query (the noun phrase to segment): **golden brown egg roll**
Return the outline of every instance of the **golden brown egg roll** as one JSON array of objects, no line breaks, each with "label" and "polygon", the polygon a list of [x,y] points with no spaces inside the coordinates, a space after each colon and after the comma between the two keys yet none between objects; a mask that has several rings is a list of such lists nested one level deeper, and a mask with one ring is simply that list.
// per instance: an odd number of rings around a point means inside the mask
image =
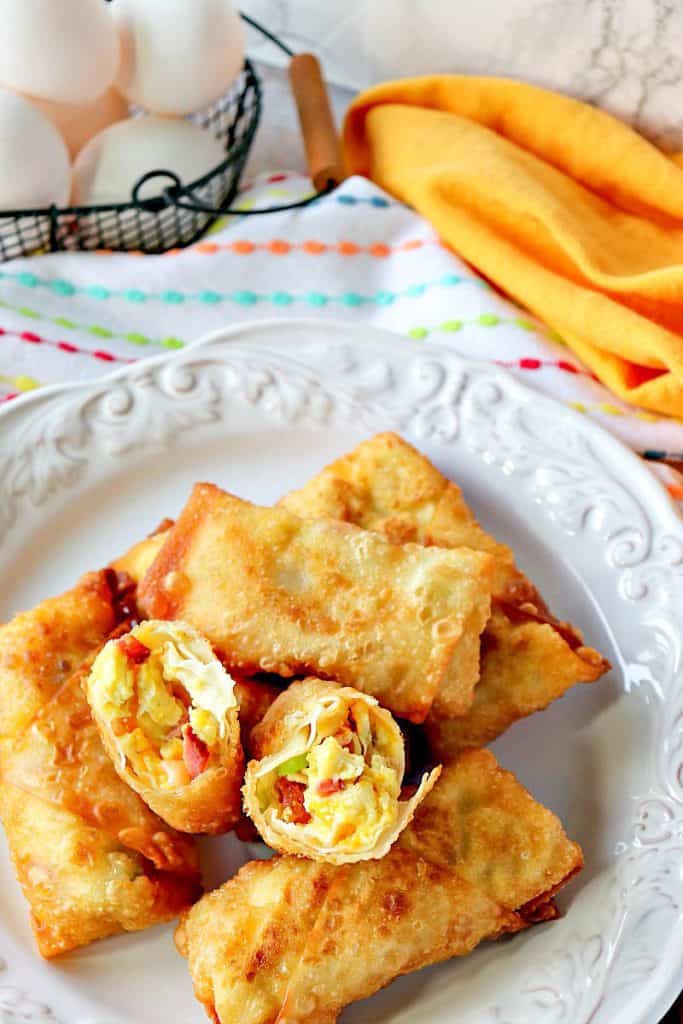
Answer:
[{"label": "golden brown egg roll", "polygon": [[110,640],[97,656],[85,681],[86,695],[104,746],[121,778],[169,825],[184,832],[217,834],[230,830],[242,814],[240,793],[244,764],[234,683],[202,634],[185,622],[142,621],[126,634]]},{"label": "golden brown egg roll", "polygon": [[[518,930],[546,917],[540,910],[581,865],[581,848],[568,840],[555,816],[540,805],[485,751],[469,751],[447,768],[392,850],[381,860],[334,866],[290,856],[248,864],[234,879],[204,898],[183,917],[175,937],[180,952],[187,957],[197,997],[217,1024],[332,1024],[345,1005],[372,994],[398,976],[450,957],[466,954],[480,941]],[[513,826],[510,844],[502,843],[503,832]]]},{"label": "golden brown egg roll", "polygon": [[291,856],[247,864],[231,881],[201,900],[183,920],[176,933],[177,948],[187,959],[196,994],[212,1021],[223,1024],[333,1024],[345,1005],[373,994],[400,975],[449,958],[467,954],[481,941],[519,928],[518,918],[454,873],[396,847],[384,859],[334,867]]},{"label": "golden brown egg roll", "polygon": [[4,742],[11,739],[23,730],[43,704],[50,699],[59,687],[79,666],[87,656],[101,645],[117,624],[118,616],[111,574],[104,571],[87,574],[70,590],[58,597],[47,599],[32,610],[17,614],[9,623],[0,626],[0,753]]},{"label": "golden brown egg roll", "polygon": [[272,705],[251,737],[253,758],[247,766],[244,788],[244,806],[265,842],[280,853],[290,853],[333,864],[351,863],[384,857],[437,780],[440,768],[424,774],[414,794],[401,799],[406,760],[402,732],[389,711],[380,707],[376,700],[355,689],[313,678],[293,683]]},{"label": "golden brown egg roll", "polygon": [[484,745],[506,730],[515,721],[546,707],[577,682],[592,682],[609,670],[609,662],[596,651],[584,645],[579,629],[552,617],[533,583],[516,566],[512,550],[485,532],[477,522],[456,484],[446,479],[421,453],[395,434],[387,432],[362,443],[353,451],[330,465],[301,489],[281,499],[280,505],[305,518],[330,517],[380,532],[395,543],[411,542],[445,548],[464,546],[491,554],[495,560],[492,617],[482,637],[481,673],[471,708],[461,718],[441,691],[426,722],[437,760],[447,760],[467,746]]},{"label": "golden brown egg roll", "polygon": [[396,714],[418,722],[423,721],[444,680],[457,690],[463,711],[470,706],[476,679],[455,676],[454,656],[461,643],[468,643],[470,633],[479,634],[490,613],[491,556],[463,548],[451,551],[391,544],[373,533],[330,521],[303,521],[282,509],[264,509],[233,497],[208,484],[198,484],[139,589],[138,600],[144,613],[157,619],[182,618],[199,628],[230,666],[251,675],[263,670],[285,676],[309,674],[332,678],[367,692]]},{"label": "golden brown egg roll", "polygon": [[[16,874],[31,908],[31,921],[40,953],[48,958],[117,932],[141,929],[175,917],[200,895],[197,851],[193,840],[166,827],[118,777],[101,744],[82,689],[82,679],[89,669],[89,662],[61,685],[14,740],[4,740],[0,797],[0,812]],[[68,634],[57,627],[59,604],[50,607],[54,628],[37,649],[33,667],[40,676],[40,665],[49,666],[59,661],[59,645]],[[69,598],[63,605],[70,625],[74,611]],[[41,605],[35,612],[36,621],[46,621]],[[21,618],[24,629],[32,612]],[[7,635],[0,635],[0,650]],[[17,639],[17,627],[10,634]]]},{"label": "golden brown egg roll", "polygon": [[561,696],[574,684],[592,682],[607,670],[608,664],[598,652],[586,647],[577,650],[578,631],[573,629],[576,639],[558,632],[557,625],[543,620],[540,616],[494,600],[491,617],[482,636],[481,675],[470,710],[460,718],[446,718],[433,711],[426,720],[425,726],[433,756],[445,762],[453,759],[463,749],[470,746],[485,746],[502,733],[515,721],[542,709]]},{"label": "golden brown egg roll", "polygon": [[428,798],[417,810],[411,825],[399,839],[399,845],[421,855],[432,863],[451,868],[507,908],[519,912],[525,919],[534,920],[538,911],[584,865],[580,846],[568,839],[558,818],[535,800],[520,784],[512,773],[499,766],[493,754],[487,750],[473,749],[465,752],[443,769],[441,778]]},{"label": "golden brown egg roll", "polygon": [[145,575],[162,547],[168,532],[173,524],[173,520],[165,518],[151,534],[135,544],[124,554],[111,563],[111,567],[118,572],[127,574],[137,586]]}]

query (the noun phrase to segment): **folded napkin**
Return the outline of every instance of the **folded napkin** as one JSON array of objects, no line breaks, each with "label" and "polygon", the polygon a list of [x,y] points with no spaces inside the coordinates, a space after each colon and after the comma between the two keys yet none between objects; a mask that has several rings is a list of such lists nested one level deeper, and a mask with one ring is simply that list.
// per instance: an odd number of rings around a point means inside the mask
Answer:
[{"label": "folded napkin", "polygon": [[610,389],[626,401],[666,415],[683,417],[683,168],[618,120],[581,102],[535,87],[510,80],[442,75],[388,83],[361,94],[349,109],[343,137],[350,171],[369,176],[384,189],[419,210],[456,252],[499,288],[551,326]]}]

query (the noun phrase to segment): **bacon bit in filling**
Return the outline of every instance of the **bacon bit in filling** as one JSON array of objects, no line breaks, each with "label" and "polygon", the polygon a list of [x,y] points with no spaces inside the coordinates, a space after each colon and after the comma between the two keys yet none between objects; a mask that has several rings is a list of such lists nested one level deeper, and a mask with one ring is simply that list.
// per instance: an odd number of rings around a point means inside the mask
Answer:
[{"label": "bacon bit in filling", "polygon": [[346,780],[340,779],[326,779],[318,784],[318,793],[322,796],[329,796],[345,789],[347,784]]},{"label": "bacon bit in filling", "polygon": [[130,633],[120,639],[118,642],[119,647],[129,661],[136,665],[143,664],[149,657],[151,653],[150,648],[143,644]]},{"label": "bacon bit in filling", "polygon": [[306,787],[303,783],[295,782],[281,776],[276,783],[276,788],[282,809],[282,818],[297,824],[308,824],[311,820],[311,816],[306,809],[304,803],[304,795]]},{"label": "bacon bit in filling", "polygon": [[112,719],[112,731],[116,737],[120,737],[134,730],[137,726],[137,722],[134,716],[129,715],[125,717]]},{"label": "bacon bit in filling", "polygon": [[201,774],[205,769],[208,763],[210,757],[208,749],[206,745],[193,731],[189,724],[184,727],[182,732],[183,742],[183,760],[192,781]]}]

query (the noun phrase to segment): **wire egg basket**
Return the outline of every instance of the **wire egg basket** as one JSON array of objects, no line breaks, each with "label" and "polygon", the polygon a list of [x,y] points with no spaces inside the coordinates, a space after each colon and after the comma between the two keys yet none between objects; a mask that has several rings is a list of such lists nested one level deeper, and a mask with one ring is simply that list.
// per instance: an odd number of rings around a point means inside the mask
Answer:
[{"label": "wire egg basket", "polygon": [[[43,209],[0,212],[0,261],[47,251],[109,249],[159,253],[186,246],[196,240],[214,220],[228,209],[235,196],[261,114],[262,96],[259,78],[248,60],[229,92],[214,104],[190,119],[224,142],[226,158],[208,174],[184,186],[175,175],[165,170],[151,170],[137,182],[129,202],[106,205],[61,208],[56,206]],[[141,198],[142,185],[159,178],[159,193],[151,198]]]}]

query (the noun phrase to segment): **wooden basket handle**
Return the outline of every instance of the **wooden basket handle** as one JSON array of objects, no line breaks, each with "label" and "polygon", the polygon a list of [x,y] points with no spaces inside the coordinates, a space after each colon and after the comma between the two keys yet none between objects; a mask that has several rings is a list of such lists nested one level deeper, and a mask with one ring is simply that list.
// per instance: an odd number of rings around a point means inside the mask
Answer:
[{"label": "wooden basket handle", "polygon": [[319,61],[312,53],[302,53],[293,57],[289,66],[289,76],[293,95],[296,102],[310,176],[317,191],[323,191],[341,183],[345,176],[341,151],[329,98]]}]

